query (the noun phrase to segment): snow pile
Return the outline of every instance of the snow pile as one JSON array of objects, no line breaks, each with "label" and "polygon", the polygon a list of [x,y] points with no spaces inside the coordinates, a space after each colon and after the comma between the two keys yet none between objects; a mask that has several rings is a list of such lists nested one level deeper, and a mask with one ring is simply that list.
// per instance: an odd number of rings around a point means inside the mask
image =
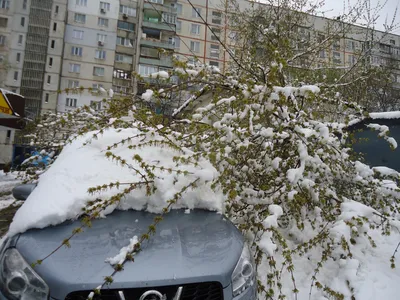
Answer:
[{"label": "snow pile", "polygon": [[152,90],[148,89],[147,89],[145,93],[141,94],[143,95],[141,96],[144,101],[150,101],[154,93]]},{"label": "snow pile", "polygon": [[20,202],[15,200],[13,196],[12,195],[12,189],[21,182],[17,177],[17,173],[9,173],[5,174],[1,169],[0,172],[0,211],[10,206],[11,205],[16,205],[20,204]]},{"label": "snow pile", "polygon": [[[191,165],[177,165],[173,157],[183,154],[166,146],[160,147],[147,145],[133,150],[129,149],[129,145],[136,145],[145,139],[150,140],[162,140],[156,133],[143,133],[136,129],[109,129],[85,146],[82,145],[93,136],[93,132],[89,133],[66,146],[52,166],[40,177],[39,184],[16,214],[10,227],[9,236],[13,235],[31,228],[43,228],[47,226],[59,224],[66,220],[78,218],[87,202],[99,198],[108,199],[112,196],[122,192],[124,188],[129,187],[126,183],[142,182],[143,178],[134,170],[140,170],[142,174],[145,172],[138,161],[132,158],[138,154],[145,163],[155,166],[153,173],[155,174],[154,183],[157,189],[151,196],[146,196],[146,187],[133,190],[129,195],[122,199],[118,206],[108,207],[104,215],[110,214],[115,209],[125,210],[129,209],[142,210],[158,213],[167,205],[167,201],[173,198],[175,194],[198,178],[199,187],[193,190],[188,188],[174,208],[202,208],[222,212],[224,199],[221,192],[212,190],[208,181],[212,180],[218,176],[217,172],[209,162],[202,159],[197,166]],[[122,166],[118,163],[106,157],[106,148],[132,136],[132,142],[123,144],[112,150],[115,155],[125,159],[128,166]],[[118,187],[114,187],[98,194],[88,195],[88,188],[110,184],[118,181],[122,184]],[[175,170],[188,171],[188,175],[178,174],[174,171],[169,172],[156,167],[162,167]]]},{"label": "snow pile", "polygon": [[154,78],[158,78],[156,77],[161,78],[168,79],[169,77],[169,76],[168,72],[164,71],[160,71],[158,72],[152,73],[150,76]]},{"label": "snow pile", "polygon": [[[306,223],[305,229],[301,231],[295,226],[290,226],[286,229],[282,229],[285,235],[293,235],[293,242],[289,247],[293,249],[301,242],[305,242],[310,238],[323,231],[327,231],[335,243],[340,243],[342,238],[346,239],[351,246],[349,250],[353,257],[343,258],[340,248],[335,250],[317,273],[316,268],[321,261],[322,251],[321,247],[312,248],[303,255],[294,255],[293,260],[294,271],[292,275],[295,279],[296,287],[300,292],[296,295],[293,291],[293,284],[291,275],[286,268],[282,268],[281,278],[283,285],[283,292],[289,300],[313,300],[330,299],[324,291],[316,287],[316,281],[323,286],[327,286],[343,294],[345,299],[360,299],[365,300],[388,299],[398,299],[398,283],[400,279],[400,268],[391,269],[390,258],[394,253],[400,241],[400,234],[395,229],[390,236],[382,235],[381,229],[371,229],[368,224],[349,227],[344,222],[354,222],[354,218],[360,217],[375,218],[377,223],[381,222],[380,218],[374,215],[375,210],[358,202],[350,200],[341,204],[341,213],[338,221],[320,228],[312,228],[311,223]],[[260,244],[264,251],[273,256],[279,267],[284,262],[284,256],[276,252],[277,247],[271,240],[272,233],[266,231],[263,236]],[[271,268],[268,260],[264,258],[262,263],[257,271],[262,283],[267,280],[267,275]],[[273,208],[269,207],[269,212],[276,216],[280,216],[281,210],[278,205]],[[396,255],[394,264],[399,265],[399,259]],[[371,243],[370,238],[376,242],[376,248]],[[312,281],[314,275],[317,279]]]},{"label": "snow pile", "polygon": [[373,113],[369,113],[369,116],[373,119],[400,119],[400,111],[393,111],[389,112],[383,112]]}]

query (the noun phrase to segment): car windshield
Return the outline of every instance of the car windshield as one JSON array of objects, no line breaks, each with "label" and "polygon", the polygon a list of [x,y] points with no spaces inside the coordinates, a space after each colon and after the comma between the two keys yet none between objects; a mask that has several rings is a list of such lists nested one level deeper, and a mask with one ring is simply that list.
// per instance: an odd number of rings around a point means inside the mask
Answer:
[{"label": "car windshield", "polygon": [[355,152],[362,155],[364,158],[363,162],[373,167],[376,166],[384,166],[400,172],[400,148],[392,149],[386,140],[378,136],[380,132],[367,127],[368,124],[374,124],[385,125],[389,127],[389,136],[394,138],[400,146],[400,120],[387,120],[379,119],[360,123],[350,128],[350,131],[354,134],[355,142],[352,147]]}]

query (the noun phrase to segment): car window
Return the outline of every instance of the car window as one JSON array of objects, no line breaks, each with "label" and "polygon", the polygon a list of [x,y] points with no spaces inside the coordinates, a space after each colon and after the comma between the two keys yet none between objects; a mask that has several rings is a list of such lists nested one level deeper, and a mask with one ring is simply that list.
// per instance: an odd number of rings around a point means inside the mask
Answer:
[{"label": "car window", "polygon": [[[376,166],[384,166],[400,172],[400,121],[386,120],[372,120],[374,121],[364,122],[351,127],[350,132],[354,133],[355,142],[352,146],[353,150],[358,154],[361,154],[364,158],[363,162],[373,167]],[[385,125],[389,127],[389,135],[395,139],[399,145],[399,146],[396,150],[391,149],[389,143],[385,140],[378,136],[379,132],[367,127],[368,123],[372,123],[381,125]]]}]

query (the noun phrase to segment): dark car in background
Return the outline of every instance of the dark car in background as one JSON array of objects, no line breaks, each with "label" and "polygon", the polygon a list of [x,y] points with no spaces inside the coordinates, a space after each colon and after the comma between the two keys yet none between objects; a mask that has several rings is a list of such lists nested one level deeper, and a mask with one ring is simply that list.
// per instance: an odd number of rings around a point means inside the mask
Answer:
[{"label": "dark car in background", "polygon": [[[363,162],[372,167],[384,166],[400,172],[400,118],[368,118],[360,122],[351,126],[347,129],[352,135],[353,141],[352,148],[356,154],[363,157]],[[396,149],[392,149],[387,141],[383,138],[378,136],[380,132],[368,127],[369,124],[375,124],[384,125],[389,128],[389,136],[394,138],[399,145]]]}]

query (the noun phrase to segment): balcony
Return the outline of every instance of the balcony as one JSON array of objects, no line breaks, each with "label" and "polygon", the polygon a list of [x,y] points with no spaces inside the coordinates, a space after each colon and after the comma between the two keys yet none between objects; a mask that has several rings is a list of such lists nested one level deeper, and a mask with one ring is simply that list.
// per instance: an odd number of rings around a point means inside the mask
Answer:
[{"label": "balcony", "polygon": [[174,44],[168,42],[155,39],[144,39],[142,38],[140,42],[141,44],[142,45],[150,47],[153,47],[166,49],[173,50],[174,48]]},{"label": "balcony", "polygon": [[155,10],[164,12],[169,13],[176,14],[177,12],[176,8],[169,6],[168,6],[165,4],[151,3],[145,2],[144,5],[144,9]]},{"label": "balcony", "polygon": [[152,65],[171,68],[173,67],[172,57],[170,56],[166,56],[168,57],[163,57],[159,59],[153,58],[148,58],[140,57],[139,62],[141,64]]},{"label": "balcony", "polygon": [[168,31],[175,32],[176,30],[175,24],[169,24],[162,22],[147,21],[143,21],[143,27],[145,27],[157,29],[165,31]]}]

